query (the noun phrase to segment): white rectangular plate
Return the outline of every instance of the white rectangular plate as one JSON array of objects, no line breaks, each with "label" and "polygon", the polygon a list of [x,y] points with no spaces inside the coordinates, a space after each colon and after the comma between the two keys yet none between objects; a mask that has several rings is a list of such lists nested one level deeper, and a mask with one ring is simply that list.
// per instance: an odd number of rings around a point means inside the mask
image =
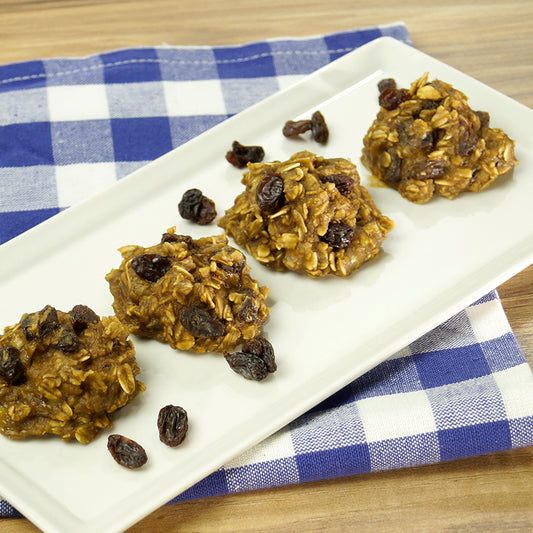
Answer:
[{"label": "white rectangular plate", "polygon": [[[105,274],[121,262],[116,248],[125,244],[153,245],[170,225],[195,237],[221,231],[216,226],[200,227],[179,219],[176,206],[184,191],[194,185],[215,200],[220,215],[241,189],[241,172],[228,164],[224,157],[233,140],[265,146],[267,160],[286,158],[304,148],[332,157],[348,157],[358,165],[363,183],[368,185],[368,173],[359,161],[364,136],[378,109],[376,84],[382,77],[394,77],[404,88],[426,71],[467,93],[472,108],[490,111],[491,125],[504,129],[516,142],[516,153],[520,163],[512,175],[480,194],[464,194],[453,201],[438,198],[425,205],[410,204],[391,189],[368,187],[379,208],[397,223],[385,243],[382,255],[348,278],[309,279],[292,273],[273,273],[250,258],[254,278],[271,289],[271,316],[265,330],[276,350],[279,370],[263,383],[250,382],[230,371],[222,356],[182,354],[156,342],[134,340],[147,391],[117,416],[113,431],[135,439],[146,448],[150,462],[137,472],[118,467],[105,448],[108,431],[87,446],[51,438],[19,442],[0,437],[0,492],[39,527],[48,532],[113,532],[126,528],[420,336],[533,262],[533,214],[530,205],[533,194],[533,111],[409,46],[383,37],[335,61],[294,86],[250,108],[127,177],[108,191],[68,210],[0,247],[0,325],[15,324],[22,314],[50,304],[64,311],[81,302],[103,315],[113,313]],[[190,432],[182,446],[173,450],[159,443],[156,424],[158,410],[169,402],[181,405],[189,412]],[[309,141],[286,140],[280,133],[285,120],[309,116],[315,108],[323,111],[332,134],[326,148]]]}]

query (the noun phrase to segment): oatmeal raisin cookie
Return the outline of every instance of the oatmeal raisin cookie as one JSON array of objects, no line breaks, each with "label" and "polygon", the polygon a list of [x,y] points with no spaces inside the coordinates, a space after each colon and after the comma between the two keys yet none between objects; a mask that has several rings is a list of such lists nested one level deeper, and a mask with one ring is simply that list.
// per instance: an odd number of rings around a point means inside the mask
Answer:
[{"label": "oatmeal raisin cookie", "polygon": [[251,270],[243,253],[228,245],[226,234],[193,239],[189,236],[176,234],[173,227],[163,235],[160,243],[146,248],[135,245],[124,246],[120,250],[123,260],[119,268],[111,270],[106,277],[114,300],[113,306],[117,316],[131,332],[138,336],[151,338],[167,343],[174,348],[199,352],[223,352],[232,349],[241,342],[258,336],[269,313],[266,303],[268,289],[259,285],[250,275]]},{"label": "oatmeal raisin cookie", "polygon": [[489,127],[489,113],[470,109],[465,94],[437,78],[429,83],[427,73],[411,84],[411,89],[397,89],[394,79],[380,81],[380,111],[364,138],[362,161],[374,176],[387,185],[398,190],[403,197],[415,203],[426,203],[436,194],[451,199],[465,191],[479,191],[490,185],[495,179],[511,170],[518,162],[514,154],[514,142],[500,129]]},{"label": "oatmeal raisin cookie", "polygon": [[291,270],[314,278],[332,274],[339,276],[347,276],[367,261],[377,256],[387,233],[394,227],[393,222],[379,211],[369,193],[361,184],[356,165],[344,158],[325,158],[304,150],[293,155],[287,162],[250,163],[242,179],[245,189],[235,200],[233,205],[219,221],[219,225],[241,246],[260,262],[276,270]]}]

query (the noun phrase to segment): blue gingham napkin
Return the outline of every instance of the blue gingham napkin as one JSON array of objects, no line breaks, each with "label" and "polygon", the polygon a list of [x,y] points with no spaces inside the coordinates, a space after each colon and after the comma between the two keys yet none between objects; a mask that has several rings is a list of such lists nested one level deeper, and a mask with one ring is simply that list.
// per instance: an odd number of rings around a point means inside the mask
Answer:
[{"label": "blue gingham napkin", "polygon": [[[79,59],[49,59],[0,66],[0,242],[6,241],[56,213],[108,187],[122,177],[236,113],[374,38],[386,35],[411,43],[406,27],[399,23],[300,39],[276,39],[229,47],[179,47],[167,46],[119,50]],[[173,501],[437,462],[533,445],[533,377],[506,318],[495,290],[253,448],[179,496]],[[0,500],[0,516],[19,515],[5,500]]]}]

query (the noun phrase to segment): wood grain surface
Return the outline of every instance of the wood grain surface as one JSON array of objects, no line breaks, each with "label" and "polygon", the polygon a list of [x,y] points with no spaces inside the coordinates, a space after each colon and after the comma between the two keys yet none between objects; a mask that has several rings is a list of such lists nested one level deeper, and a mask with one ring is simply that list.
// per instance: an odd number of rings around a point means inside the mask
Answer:
[{"label": "wood grain surface", "polygon": [[[402,0],[385,0],[380,2],[295,0],[244,1],[216,0],[57,0],[0,0],[0,64],[47,57],[81,56],[117,48],[147,45],[207,45],[239,43],[273,37],[312,35],[404,20],[417,48],[461,70],[526,105],[533,108],[533,1],[450,1],[443,3]],[[324,531],[533,532],[533,447],[474,458],[426,466],[251,492],[164,506],[130,529],[129,533],[154,532],[319,532]],[[498,287],[509,320],[529,362],[533,364],[533,266]],[[37,528],[25,519],[1,519],[0,533],[36,532]]]}]

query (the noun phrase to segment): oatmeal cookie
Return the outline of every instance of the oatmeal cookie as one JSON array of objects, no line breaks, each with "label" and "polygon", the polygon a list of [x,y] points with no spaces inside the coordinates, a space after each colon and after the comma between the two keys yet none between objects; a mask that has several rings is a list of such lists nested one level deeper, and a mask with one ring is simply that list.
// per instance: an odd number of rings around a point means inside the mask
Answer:
[{"label": "oatmeal cookie", "polygon": [[373,175],[388,186],[398,190],[403,197],[415,203],[426,203],[436,194],[451,199],[464,191],[480,191],[492,183],[495,179],[511,170],[518,162],[514,154],[514,142],[500,129],[489,127],[490,115],[483,111],[473,111],[468,105],[466,96],[449,84],[437,79],[429,82],[427,73],[411,84],[411,89],[397,89],[394,79],[380,81],[380,111],[364,138],[364,146],[361,160]]},{"label": "oatmeal cookie", "polygon": [[332,274],[340,276],[347,276],[364,263],[378,255],[382,243],[394,224],[389,218],[381,214],[367,190],[361,185],[356,166],[347,159],[337,158],[327,159],[304,150],[293,155],[288,161],[250,164],[242,179],[245,189],[235,200],[233,205],[219,221],[219,225],[241,246],[260,262],[276,270],[291,270],[314,278]]},{"label": "oatmeal cookie", "polygon": [[5,329],[0,339],[0,432],[9,437],[17,439],[33,436],[56,435],[65,440],[75,439],[83,444],[91,441],[101,429],[112,426],[112,414],[133,400],[145,387],[136,377],[140,371],[136,362],[133,345],[127,338],[130,332],[114,317],[98,317],[89,307],[78,305],[66,314],[48,305],[40,311],[23,315],[20,322]]},{"label": "oatmeal cookie", "polygon": [[259,335],[269,312],[265,302],[269,291],[250,276],[250,268],[243,253],[229,245],[226,235],[209,236],[195,240],[188,236],[178,235],[173,227],[163,235],[160,243],[147,248],[135,245],[125,246],[120,249],[123,259],[118,269],[114,269],[106,276],[114,301],[113,306],[117,316],[132,333],[164,342],[177,349],[199,352],[222,352],[233,349],[240,342],[251,339]]}]

